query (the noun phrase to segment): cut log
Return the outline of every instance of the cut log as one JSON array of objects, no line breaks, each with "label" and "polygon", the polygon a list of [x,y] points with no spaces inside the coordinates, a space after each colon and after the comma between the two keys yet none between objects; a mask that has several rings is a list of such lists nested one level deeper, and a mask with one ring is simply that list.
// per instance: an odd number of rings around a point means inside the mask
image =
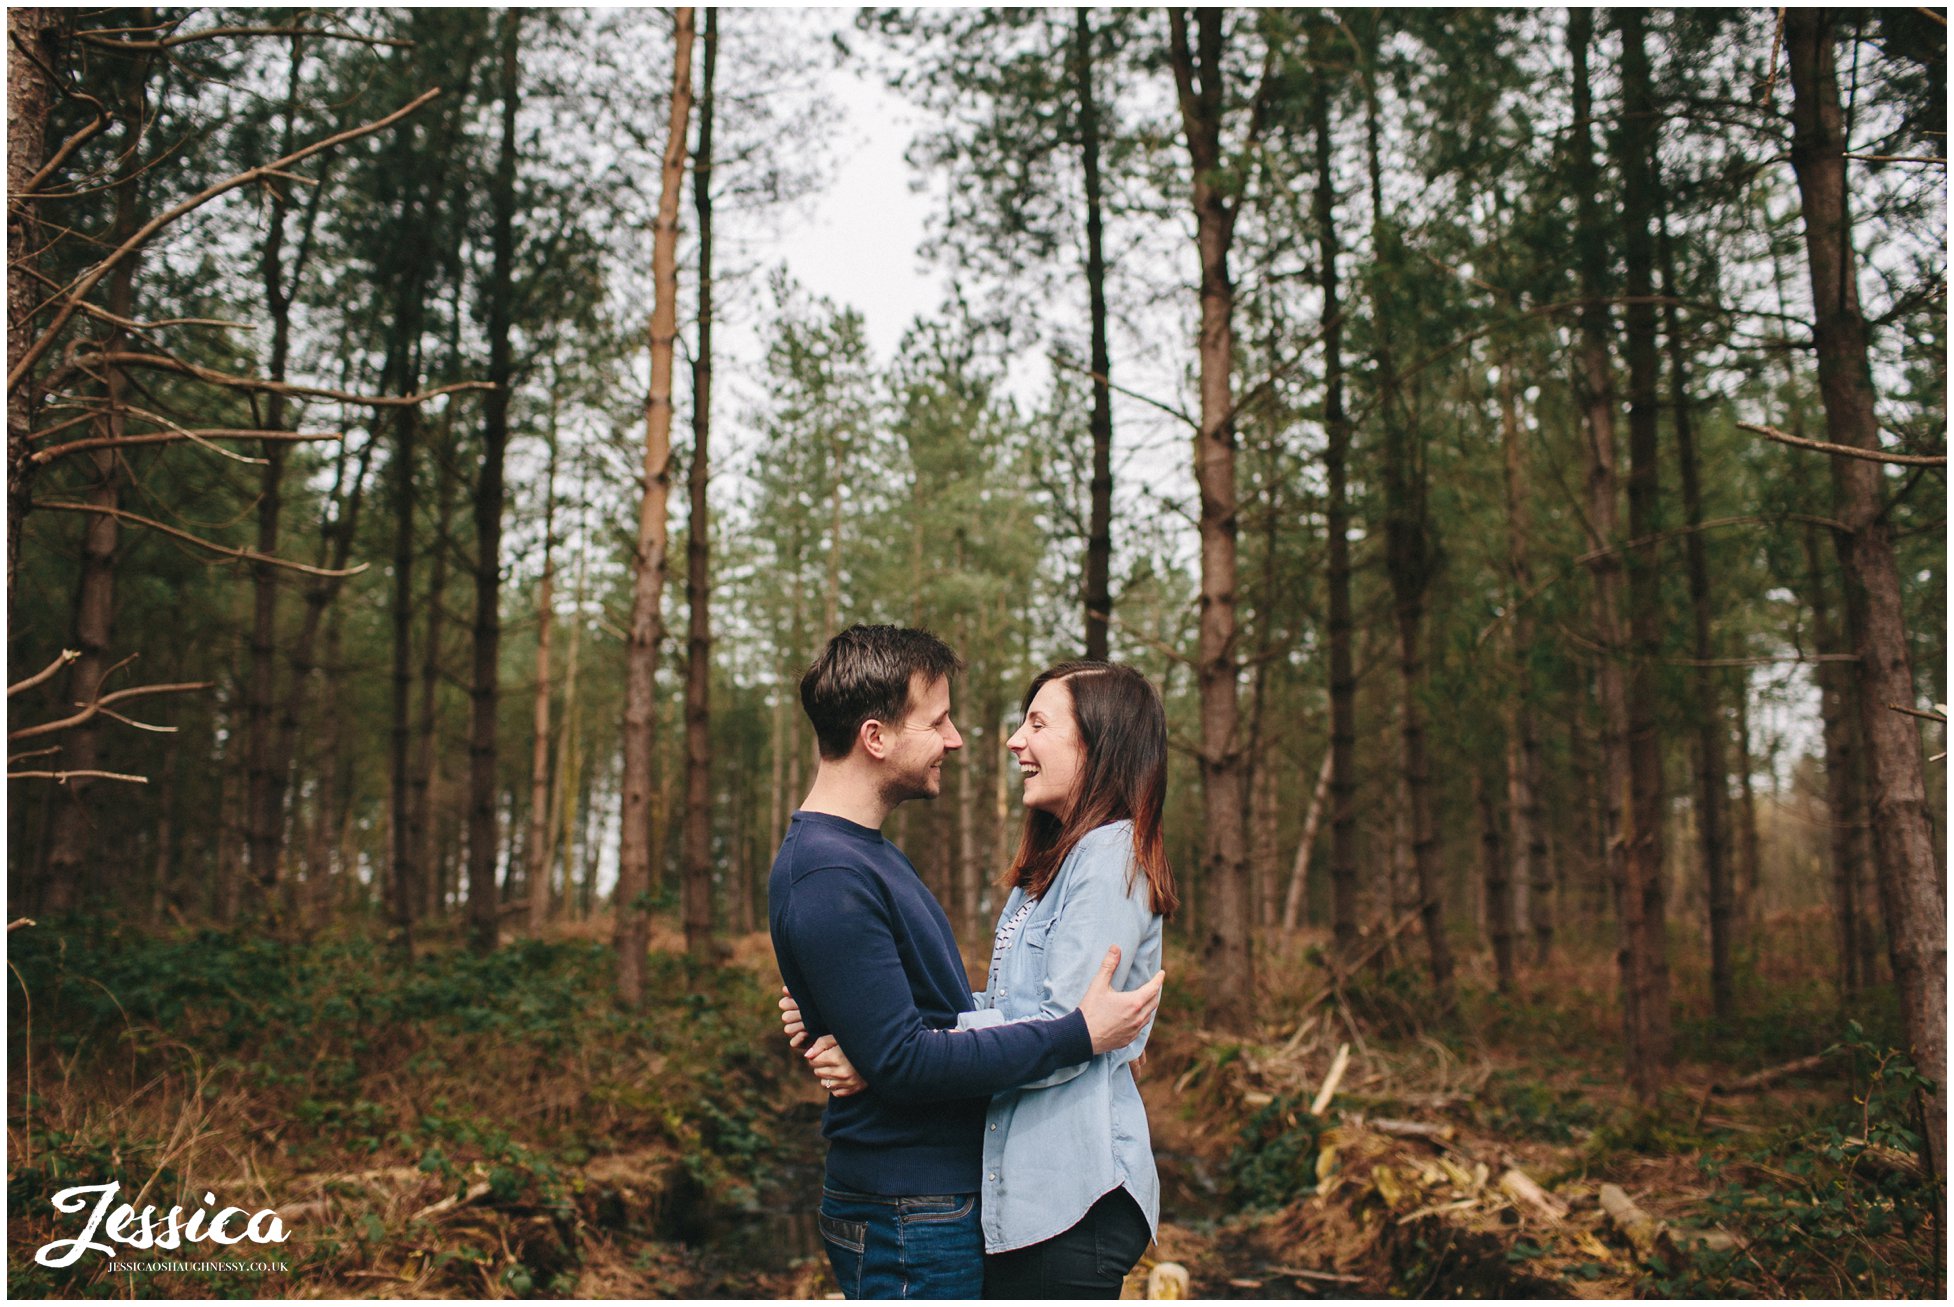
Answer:
[{"label": "cut log", "polygon": [[1161,1262],[1152,1267],[1147,1276],[1145,1295],[1148,1300],[1182,1300],[1191,1297],[1189,1271],[1182,1264],[1171,1262]]},{"label": "cut log", "polygon": [[1617,1185],[1603,1184],[1599,1193],[1599,1204],[1612,1225],[1631,1245],[1639,1257],[1646,1257],[1655,1253],[1664,1232],[1663,1226],[1642,1209]]},{"label": "cut log", "polygon": [[1559,1225],[1567,1214],[1566,1204],[1547,1191],[1528,1175],[1517,1168],[1510,1168],[1499,1178],[1499,1189],[1514,1201],[1516,1206],[1553,1225]]}]

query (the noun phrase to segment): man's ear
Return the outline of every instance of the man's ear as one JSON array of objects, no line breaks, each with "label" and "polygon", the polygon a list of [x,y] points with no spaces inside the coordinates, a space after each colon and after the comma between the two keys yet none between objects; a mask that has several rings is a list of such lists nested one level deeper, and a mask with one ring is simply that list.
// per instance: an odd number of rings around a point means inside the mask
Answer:
[{"label": "man's ear", "polygon": [[862,723],[858,730],[858,741],[870,758],[877,761],[886,759],[890,750],[890,740],[883,723],[878,719],[870,718]]}]

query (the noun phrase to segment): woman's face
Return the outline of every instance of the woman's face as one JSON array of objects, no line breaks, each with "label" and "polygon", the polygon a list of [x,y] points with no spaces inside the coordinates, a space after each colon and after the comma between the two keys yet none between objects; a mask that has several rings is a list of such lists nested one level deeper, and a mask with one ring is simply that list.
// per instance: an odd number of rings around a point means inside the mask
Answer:
[{"label": "woman's face", "polygon": [[1078,728],[1071,694],[1063,678],[1043,684],[1029,706],[1024,722],[1006,744],[1019,765],[1026,808],[1045,811],[1063,821],[1072,806],[1085,769],[1085,752]]}]

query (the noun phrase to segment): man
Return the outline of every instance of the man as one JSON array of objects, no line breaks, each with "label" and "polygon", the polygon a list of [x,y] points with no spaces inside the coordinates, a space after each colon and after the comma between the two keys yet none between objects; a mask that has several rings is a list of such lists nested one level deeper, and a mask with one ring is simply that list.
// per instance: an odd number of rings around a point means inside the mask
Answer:
[{"label": "man", "polygon": [[857,625],[834,637],[801,680],[801,701],[816,731],[820,760],[814,785],[790,824],[769,879],[770,928],[782,977],[800,1008],[808,1036],[838,1038],[870,1087],[866,1093],[831,1098],[822,1123],[829,1150],[819,1226],[838,1281],[848,1298],[981,1297],[983,1244],[978,1207],[986,1110],[990,1096],[1132,1042],[1159,1003],[1161,975],[1129,994],[1111,989],[1116,948],[1075,1010],[1061,1018],[956,1031],[958,1014],[973,1009],[973,994],[950,923],[905,856],[879,832],[885,818],[903,801],[939,794],[943,758],[963,744],[950,718],[950,679],[963,665],[953,650],[925,630]]}]

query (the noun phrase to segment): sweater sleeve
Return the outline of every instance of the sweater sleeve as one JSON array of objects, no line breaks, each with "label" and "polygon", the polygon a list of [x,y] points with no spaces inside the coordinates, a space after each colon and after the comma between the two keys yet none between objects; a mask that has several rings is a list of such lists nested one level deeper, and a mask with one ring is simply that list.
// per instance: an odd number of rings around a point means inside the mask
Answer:
[{"label": "sweater sleeve", "polygon": [[896,1102],[923,1102],[986,1096],[1044,1076],[1062,1066],[1089,1061],[1093,1051],[1083,1015],[1075,1009],[1055,1020],[1007,1025],[972,1031],[945,1030],[925,1025],[897,947],[890,907],[862,872],[838,866],[811,872],[798,881],[789,915],[790,943],[808,993],[796,996],[836,1040],[875,1093]]}]

